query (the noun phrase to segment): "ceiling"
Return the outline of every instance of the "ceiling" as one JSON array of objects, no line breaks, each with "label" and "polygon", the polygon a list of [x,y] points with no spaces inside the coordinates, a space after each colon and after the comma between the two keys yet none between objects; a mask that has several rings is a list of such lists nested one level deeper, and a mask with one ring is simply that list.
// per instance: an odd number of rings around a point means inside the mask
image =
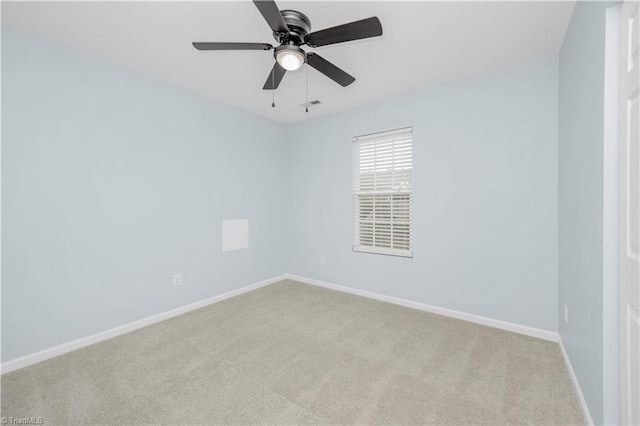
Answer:
[{"label": "ceiling", "polygon": [[274,61],[271,51],[200,52],[191,47],[191,41],[239,41],[276,43],[267,24],[251,1],[214,2],[79,2],[2,2],[2,21],[51,38],[149,75],[283,123],[290,123],[415,91],[424,88],[533,60],[559,52],[575,2],[422,2],[362,1],[354,2],[278,1],[279,9],[294,9],[303,12],[311,19],[313,31],[372,16],[380,17],[384,32],[382,37],[311,49],[357,78],[356,82],[344,89],[312,68],[308,70],[309,100],[320,100],[321,104],[311,107],[309,113],[305,113],[305,69],[287,73],[275,94],[276,108],[271,107],[272,92],[261,90]]}]

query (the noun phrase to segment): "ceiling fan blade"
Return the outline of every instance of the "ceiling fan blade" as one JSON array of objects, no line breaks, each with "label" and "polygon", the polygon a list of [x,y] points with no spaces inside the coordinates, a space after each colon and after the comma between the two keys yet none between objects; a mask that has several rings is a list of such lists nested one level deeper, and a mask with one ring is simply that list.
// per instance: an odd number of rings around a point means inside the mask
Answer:
[{"label": "ceiling fan blade", "polygon": [[259,43],[227,42],[193,42],[192,44],[194,48],[204,51],[211,50],[269,50],[273,49],[273,45],[266,43]]},{"label": "ceiling fan blade", "polygon": [[273,90],[277,89],[282,79],[286,72],[284,68],[280,66],[278,62],[275,62],[274,66],[265,83],[263,87],[264,90]]},{"label": "ceiling fan blade", "polygon": [[308,65],[314,68],[339,84],[344,87],[348,86],[355,81],[355,78],[333,64],[317,54],[313,53],[307,53],[307,61]]},{"label": "ceiling fan blade", "polygon": [[272,0],[253,0],[253,2],[256,6],[268,24],[274,32],[281,33],[288,33],[289,29],[283,17],[278,8],[277,4]]},{"label": "ceiling fan blade", "polygon": [[368,18],[310,33],[305,36],[305,43],[312,47],[316,47],[379,36],[383,34],[381,23],[377,17]]}]

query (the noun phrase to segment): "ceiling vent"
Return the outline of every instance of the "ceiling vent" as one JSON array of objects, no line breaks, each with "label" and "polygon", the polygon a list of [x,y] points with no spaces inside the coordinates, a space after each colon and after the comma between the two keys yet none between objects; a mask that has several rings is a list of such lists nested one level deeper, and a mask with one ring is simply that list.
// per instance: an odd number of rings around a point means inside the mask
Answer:
[{"label": "ceiling vent", "polygon": [[305,108],[310,107],[308,106],[313,106],[317,105],[321,103],[322,102],[318,100],[314,100],[307,103],[300,104],[300,106],[304,107]]}]

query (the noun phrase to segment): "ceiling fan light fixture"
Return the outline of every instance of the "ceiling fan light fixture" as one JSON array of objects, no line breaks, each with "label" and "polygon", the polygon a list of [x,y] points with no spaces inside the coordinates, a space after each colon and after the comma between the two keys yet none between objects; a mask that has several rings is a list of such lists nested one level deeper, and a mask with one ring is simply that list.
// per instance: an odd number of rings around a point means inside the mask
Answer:
[{"label": "ceiling fan light fixture", "polygon": [[281,67],[288,71],[294,71],[299,69],[305,62],[305,54],[303,50],[296,46],[282,46],[276,49],[275,56],[276,60]]}]

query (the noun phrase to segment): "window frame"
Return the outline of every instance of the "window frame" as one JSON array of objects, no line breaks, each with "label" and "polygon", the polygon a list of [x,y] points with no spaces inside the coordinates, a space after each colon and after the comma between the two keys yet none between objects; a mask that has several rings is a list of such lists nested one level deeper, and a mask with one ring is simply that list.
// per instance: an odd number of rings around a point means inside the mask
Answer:
[{"label": "window frame", "polygon": [[[413,126],[352,137],[353,182],[352,186],[353,220],[353,238],[352,251],[357,252],[413,258],[413,157]],[[409,167],[399,168],[394,167],[385,171],[390,173],[391,178],[384,176],[383,171],[378,171],[378,157],[376,152],[373,160],[376,165],[372,174],[375,184],[380,180],[386,179],[390,182],[395,183],[395,175],[399,170],[404,177],[409,176],[408,187],[396,189],[382,190],[375,188],[371,190],[362,190],[362,168],[361,147],[363,143],[375,144],[392,143],[390,158],[395,166],[395,157],[400,149],[393,146],[398,141],[405,140],[404,150],[407,145],[407,135],[409,139],[408,147],[410,152]],[[370,235],[372,240],[372,245],[362,244],[362,226],[363,222],[361,214],[362,204],[362,197],[370,197],[375,207],[376,197],[389,197],[381,202],[389,202],[389,221],[377,222],[375,215],[372,219]],[[393,229],[399,225],[408,225],[407,248],[397,248],[393,247],[396,240],[393,234]],[[376,227],[382,225],[388,225],[390,231],[386,236],[382,234],[383,240],[388,239],[388,247],[376,246],[375,239],[380,233],[376,232]],[[405,211],[408,216],[408,223],[397,222],[394,218],[394,206],[396,207],[395,211]],[[394,194],[407,194],[408,201],[394,201]]]}]

